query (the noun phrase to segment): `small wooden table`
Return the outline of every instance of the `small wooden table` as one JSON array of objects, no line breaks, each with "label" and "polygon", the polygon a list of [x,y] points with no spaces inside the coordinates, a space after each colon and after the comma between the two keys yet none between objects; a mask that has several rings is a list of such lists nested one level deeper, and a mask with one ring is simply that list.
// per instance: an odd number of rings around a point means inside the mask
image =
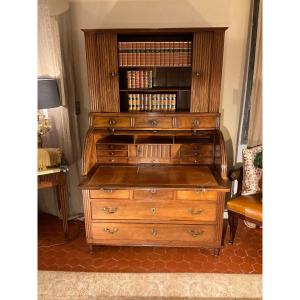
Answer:
[{"label": "small wooden table", "polygon": [[58,208],[62,217],[64,238],[66,240],[68,240],[68,222],[69,206],[67,193],[66,178],[66,173],[69,169],[65,168],[55,168],[39,171],[38,172],[38,189],[42,189],[47,188],[54,187],[56,188]]}]

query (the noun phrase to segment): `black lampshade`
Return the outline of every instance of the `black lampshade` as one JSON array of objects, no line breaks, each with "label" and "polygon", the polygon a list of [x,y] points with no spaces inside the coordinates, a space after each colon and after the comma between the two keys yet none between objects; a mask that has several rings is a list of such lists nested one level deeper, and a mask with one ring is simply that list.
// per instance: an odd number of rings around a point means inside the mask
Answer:
[{"label": "black lampshade", "polygon": [[61,106],[60,98],[57,84],[57,80],[52,78],[38,78],[38,109],[46,109]]}]

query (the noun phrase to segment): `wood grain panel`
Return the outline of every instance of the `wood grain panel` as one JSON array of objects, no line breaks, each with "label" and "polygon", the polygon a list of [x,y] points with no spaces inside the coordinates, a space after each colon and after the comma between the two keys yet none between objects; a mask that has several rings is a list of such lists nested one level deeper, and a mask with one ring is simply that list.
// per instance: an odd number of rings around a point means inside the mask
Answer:
[{"label": "wood grain panel", "polygon": [[172,190],[161,189],[157,189],[153,188],[154,189],[135,190],[133,193],[133,197],[134,199],[143,200],[147,199],[148,200],[158,199],[161,200],[172,200],[174,195]]},{"label": "wood grain panel", "polygon": [[215,226],[211,225],[189,225],[167,224],[150,224],[128,223],[129,224],[112,222],[110,223],[92,223],[92,235],[94,240],[103,240],[107,243],[110,241],[130,240],[147,244],[147,242],[154,243],[161,241],[165,241],[174,242],[174,241],[199,243],[200,242],[214,242],[215,236]]},{"label": "wood grain panel", "polygon": [[92,217],[93,220],[138,220],[161,221],[159,220],[168,221],[185,221],[216,222],[216,209],[217,211],[216,203],[211,202],[209,203],[205,202],[185,201],[177,201],[175,206],[173,201],[148,200],[146,201],[141,200],[137,201],[127,200],[110,200],[112,199],[100,200],[95,199],[91,201]]},{"label": "wood grain panel", "polygon": [[113,73],[117,75],[118,71],[117,44],[117,38],[116,33],[108,32],[102,32],[97,34],[93,33],[85,33],[86,51],[86,56],[88,71],[88,79],[90,98],[90,106],[92,112],[119,112],[120,107],[119,102],[119,84],[117,76],[112,76]]},{"label": "wood grain panel", "polygon": [[211,61],[211,51],[213,36],[213,32],[195,32],[193,40],[193,51],[192,74],[191,99],[191,112],[209,112],[209,89],[210,83]]},{"label": "wood grain panel", "polygon": [[216,201],[217,199],[217,192],[214,191],[204,192],[196,190],[189,190],[183,191],[185,190],[179,190],[181,191],[177,191],[176,198],[184,200],[184,199],[195,200],[205,200]]},{"label": "wood grain panel", "polygon": [[89,195],[89,191],[87,190],[82,190],[83,200],[83,205],[85,221],[85,226],[86,238],[87,242],[91,242],[92,237],[91,234],[91,212]]},{"label": "wood grain panel", "polygon": [[221,85],[222,75],[223,55],[224,43],[224,39],[225,31],[215,31],[214,34],[212,47],[211,68],[210,88],[209,101],[209,112],[219,112],[220,96]]},{"label": "wood grain panel", "polygon": [[221,243],[222,235],[223,223],[223,219],[225,200],[225,193],[218,193],[217,200],[217,220],[218,220],[217,224],[216,237],[216,241],[220,243]]},{"label": "wood grain panel", "polygon": [[113,189],[100,189],[98,190],[90,190],[90,197],[93,198],[108,199],[106,198],[121,199],[129,199],[130,195],[130,191],[126,189],[117,190]]}]

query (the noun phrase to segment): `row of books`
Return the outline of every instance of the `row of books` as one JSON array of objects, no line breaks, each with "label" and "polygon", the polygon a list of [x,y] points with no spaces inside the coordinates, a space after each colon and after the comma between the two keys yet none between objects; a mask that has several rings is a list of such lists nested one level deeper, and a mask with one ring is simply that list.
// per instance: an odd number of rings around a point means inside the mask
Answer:
[{"label": "row of books", "polygon": [[128,94],[128,107],[129,111],[175,111],[176,107],[176,94]]},{"label": "row of books", "polygon": [[140,70],[138,71],[127,71],[127,87],[128,89],[145,88],[152,88],[152,70]]},{"label": "row of books", "polygon": [[119,58],[119,66],[191,66],[192,50],[192,42],[184,41],[170,41],[166,42],[118,42]]}]

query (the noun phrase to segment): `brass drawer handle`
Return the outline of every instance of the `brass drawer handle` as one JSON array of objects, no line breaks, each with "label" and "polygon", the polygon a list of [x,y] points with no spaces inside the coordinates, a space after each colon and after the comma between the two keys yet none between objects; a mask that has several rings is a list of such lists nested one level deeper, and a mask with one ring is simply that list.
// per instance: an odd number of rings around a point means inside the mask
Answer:
[{"label": "brass drawer handle", "polygon": [[113,234],[117,232],[118,232],[118,228],[104,228],[104,231],[108,233]]},{"label": "brass drawer handle", "polygon": [[113,163],[115,160],[113,159],[108,160]]},{"label": "brass drawer handle", "polygon": [[116,124],[118,122],[114,119],[109,119],[109,121],[108,122],[110,126],[112,126]]},{"label": "brass drawer handle", "polygon": [[111,157],[112,156],[116,154],[114,152],[110,152]]},{"label": "brass drawer handle", "polygon": [[151,235],[156,236],[157,234],[157,229],[156,228],[152,228],[151,231]]},{"label": "brass drawer handle", "polygon": [[151,213],[154,215],[156,212],[156,208],[150,208]]},{"label": "brass drawer handle", "polygon": [[196,119],[194,119],[193,122],[194,127],[198,127],[200,125],[200,121]]},{"label": "brass drawer handle", "polygon": [[200,76],[200,72],[195,72],[195,76],[199,78]]},{"label": "brass drawer handle", "polygon": [[112,72],[111,75],[113,77],[119,77],[119,74],[114,72]]},{"label": "brass drawer handle", "polygon": [[196,193],[200,193],[208,191],[204,188],[199,188],[201,189],[197,189],[196,192]]},{"label": "brass drawer handle", "polygon": [[118,211],[118,208],[116,207],[105,207],[104,206],[103,211],[108,214],[112,214]]},{"label": "brass drawer handle", "polygon": [[203,212],[203,209],[201,209],[189,208],[188,210],[191,214],[195,215],[200,214]]},{"label": "brass drawer handle", "polygon": [[203,232],[202,230],[188,229],[188,233],[194,237],[196,237],[204,233]]},{"label": "brass drawer handle", "polygon": [[155,194],[156,193],[156,189],[151,189],[150,192],[151,194]]},{"label": "brass drawer handle", "polygon": [[158,121],[154,119],[149,121],[152,126],[157,126],[158,125]]}]

